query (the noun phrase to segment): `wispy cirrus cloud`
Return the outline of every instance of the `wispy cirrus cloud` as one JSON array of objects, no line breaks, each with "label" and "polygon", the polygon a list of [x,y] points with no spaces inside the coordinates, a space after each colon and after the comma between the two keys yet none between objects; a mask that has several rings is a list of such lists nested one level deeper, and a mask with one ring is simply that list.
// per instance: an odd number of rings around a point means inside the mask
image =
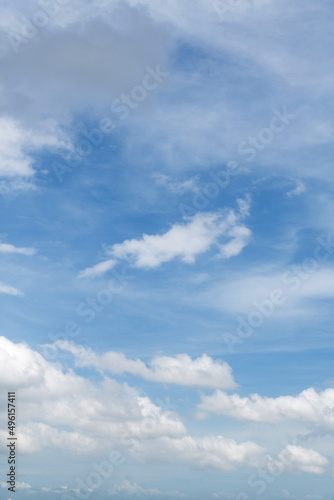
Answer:
[{"label": "wispy cirrus cloud", "polygon": [[175,194],[182,194],[188,191],[195,192],[199,190],[199,175],[183,180],[178,180],[171,177],[165,174],[159,173],[152,175],[157,184],[164,187],[170,191]]},{"label": "wispy cirrus cloud", "polygon": [[89,267],[85,269],[78,274],[78,278],[92,278],[103,275],[105,273],[109,270],[113,268],[117,262],[117,261],[113,259],[109,259],[111,260],[104,261],[91,267]]}]

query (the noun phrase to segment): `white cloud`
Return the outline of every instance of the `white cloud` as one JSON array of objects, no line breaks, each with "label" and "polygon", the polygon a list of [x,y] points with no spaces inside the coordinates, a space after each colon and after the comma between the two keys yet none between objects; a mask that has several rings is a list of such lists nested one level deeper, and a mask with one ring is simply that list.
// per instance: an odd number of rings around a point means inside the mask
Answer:
[{"label": "white cloud", "polygon": [[[77,454],[101,454],[109,447],[122,453],[141,463],[156,462],[180,462],[204,469],[231,470],[249,465],[253,467],[264,465],[267,460],[264,448],[251,441],[238,443],[232,439],[219,436],[190,437],[180,418],[175,412],[164,411],[147,397],[140,394],[138,390],[108,378],[95,382],[80,376],[70,370],[64,372],[60,364],[48,362],[39,354],[23,343],[16,344],[1,336],[0,341],[0,385],[20,392],[20,427],[18,431],[21,454],[35,454],[47,450],[59,450]],[[5,443],[6,429],[4,423],[0,433],[0,442]]]},{"label": "white cloud", "polygon": [[[167,52],[172,43],[166,33],[165,27],[154,23],[145,8],[132,8],[126,4],[121,5],[117,2],[90,2],[83,4],[75,0],[65,5],[53,4],[58,11],[55,15],[43,14],[47,20],[46,26],[33,28],[33,16],[37,14],[36,6],[29,0],[1,8],[1,51],[0,56],[2,69],[0,91],[1,127],[0,150],[0,193],[10,193],[14,190],[34,189],[38,160],[44,148],[53,153],[74,148],[62,130],[68,130],[70,137],[76,136],[75,128],[78,114],[81,118],[89,108],[90,120],[105,118],[119,121],[118,115],[110,109],[113,102],[126,92],[141,84],[146,74],[146,65],[155,68],[157,64],[166,67]],[[25,18],[34,32],[25,38],[20,36],[26,27]],[[158,90],[150,93],[146,102],[154,101]],[[17,34],[22,43],[13,43],[13,33]],[[54,176],[52,165],[47,162],[45,166],[49,168]],[[25,76],[16,84],[18,74]],[[116,47],[117,51],[110,52],[110,47]],[[140,108],[145,108],[147,103],[142,103]],[[54,54],[51,62],[50,53]]]},{"label": "white cloud", "polygon": [[[20,449],[23,454],[32,454],[39,453],[43,450],[49,449],[56,451],[60,451],[64,450],[77,455],[82,455],[99,451],[99,443],[96,443],[94,437],[85,435],[85,433],[82,429],[78,431],[72,430],[68,431],[60,430],[54,425],[50,425],[40,422],[32,422],[23,423],[17,433],[20,444]],[[43,419],[42,415],[39,419]]]},{"label": "white cloud", "polygon": [[[266,307],[271,310],[267,317],[271,317],[274,312],[283,316],[298,316],[308,314],[318,314],[316,303],[309,299],[326,299],[334,297],[334,269],[315,257],[313,250],[305,260],[294,266],[280,265],[281,269],[280,273],[273,272],[270,264],[261,268],[251,269],[229,280],[217,282],[200,295],[201,304],[205,303],[210,307],[221,310],[225,310],[231,313],[241,313],[248,314],[262,308],[262,304],[271,304]],[[274,290],[279,290],[280,304],[273,303],[271,295]],[[315,243],[314,250],[319,249],[321,257],[326,256],[327,251]]]},{"label": "white cloud", "polygon": [[245,465],[253,467],[263,466],[267,463],[267,459],[264,448],[257,444],[251,441],[238,443],[233,439],[218,435],[213,436],[206,436],[202,438],[187,436],[179,438],[167,437],[160,437],[156,442],[152,441],[146,442],[144,446],[142,442],[136,441],[130,455],[138,461],[143,461],[145,457],[149,456],[151,460],[155,461],[162,457],[169,461],[180,461],[188,463],[203,470],[210,469],[233,471]]},{"label": "white cloud", "polygon": [[237,394],[229,395],[219,390],[210,396],[202,395],[202,401],[198,407],[200,416],[211,413],[226,416],[240,420],[259,422],[275,423],[292,420],[296,420],[300,422],[308,422],[334,430],[334,389],[330,388],[318,393],[313,387],[305,390],[296,396],[280,396],[276,398],[261,397],[257,394],[253,394],[249,397],[242,398]]},{"label": "white cloud", "polygon": [[[143,268],[155,268],[178,257],[184,262],[190,264],[194,263],[197,256],[207,251],[213,246],[218,247],[218,255],[224,258],[238,255],[250,240],[251,232],[241,221],[248,213],[249,201],[239,200],[239,213],[231,209],[223,212],[200,212],[191,217],[185,218],[185,222],[173,225],[169,231],[160,235],[145,235],[140,239],[127,240],[120,244],[115,244],[106,251],[109,255],[118,259],[127,259],[134,267]],[[223,243],[224,238],[227,242]]]},{"label": "white cloud", "polygon": [[[188,36],[200,47],[204,45],[208,53],[209,65],[201,70],[175,71],[173,93],[166,106],[160,104],[143,126],[143,117],[139,118],[134,131],[132,120],[128,121],[131,140],[137,141],[137,150],[144,145],[147,158],[147,143],[153,151],[154,159],[173,166],[179,161],[183,168],[198,164],[205,168],[235,155],[237,145],[253,131],[264,126],[273,101],[252,87],[252,78],[244,79],[248,88],[258,99],[256,103],[257,114],[246,106],[247,98],[242,85],[235,87],[235,79],[239,74],[252,75],[256,67],[265,82],[271,73],[280,81],[284,81],[299,94],[307,89],[304,95],[309,103],[313,91],[316,96],[328,93],[332,86],[333,72],[329,71],[327,61],[330,54],[326,38],[331,31],[330,16],[323,16],[323,7],[315,11],[310,1],[303,2],[303,22],[300,22],[300,3],[266,1],[241,2],[243,8],[232,8],[227,23],[221,23],[212,1],[209,6],[204,0],[186,1],[179,5],[175,2],[133,0],[120,8],[119,2],[91,2],[83,4],[75,0],[62,7],[46,26],[48,37],[41,28],[30,42],[21,47],[24,57],[16,57],[5,35],[2,54],[3,72],[3,87],[0,99],[7,114],[38,121],[42,116],[53,116],[62,124],[68,124],[76,112],[82,113],[83,103],[105,113],[114,99],[141,82],[144,65],[157,63],[166,68],[170,50],[174,48],[175,41]],[[311,140],[322,141],[332,138],[330,120],[309,111],[310,119],[301,119],[294,134],[289,132],[284,138],[284,144],[298,142],[298,148]],[[1,11],[1,22],[6,32],[22,30],[22,14],[30,18],[33,11],[32,1],[15,6],[11,5]],[[315,19],[321,28],[321,36],[313,34],[302,49],[296,42],[303,36],[303,24]],[[237,73],[230,79],[221,77],[226,61],[216,59],[219,52],[233,59]],[[250,29],[262,19],[266,19],[266,28],[261,34]],[[25,74],[24,86],[12,86],[17,74]],[[280,101],[291,102],[291,93],[279,96]],[[109,46],[118,46],[116,54],[110,54]],[[312,160],[312,175],[319,175],[319,169],[314,169]],[[49,57],[51,50],[54,56],[51,65]],[[130,145],[129,155],[136,158]],[[321,92],[319,88],[319,74],[321,74]],[[294,159],[293,169],[299,168]],[[243,57],[247,51],[247,64]],[[276,149],[273,143],[269,150]],[[289,23],[285,13],[289,12]]]},{"label": "white cloud", "polygon": [[301,180],[297,180],[295,188],[289,191],[287,194],[288,197],[297,196],[305,192],[306,190],[306,188],[304,184]]},{"label": "white cloud", "polygon": [[86,268],[78,274],[78,278],[91,278],[96,277],[102,275],[106,272],[114,267],[117,261],[113,259],[112,259],[105,261],[98,264],[94,266]]},{"label": "white cloud", "polygon": [[[30,484],[24,482],[16,481],[16,488],[19,489],[30,489],[32,488]],[[9,485],[5,482],[1,481],[0,484],[1,487],[3,488],[7,488],[8,486]]]},{"label": "white cloud", "polygon": [[8,253],[21,254],[29,256],[33,255],[37,252],[34,248],[16,247],[12,244],[0,243],[0,253]]},{"label": "white cloud", "polygon": [[[234,470],[245,467],[281,467],[287,472],[296,470],[314,474],[321,474],[327,466],[327,460],[314,450],[302,452],[302,448],[294,446],[287,447],[275,460],[268,456],[265,448],[252,441],[238,442],[232,438],[216,435],[191,437],[176,412],[164,411],[147,397],[125,384],[106,378],[100,381],[91,381],[71,371],[63,371],[61,364],[48,362],[39,354],[23,343],[16,344],[1,336],[0,341],[0,385],[7,388],[9,383],[11,388],[20,392],[20,427],[18,431],[21,454],[35,454],[47,450],[59,450],[77,454],[99,454],[109,447],[117,450],[139,463],[184,463],[201,469]],[[0,429],[0,442],[5,442],[6,428]]]},{"label": "white cloud", "polygon": [[327,458],[322,456],[320,453],[312,449],[307,449],[300,446],[292,445],[288,445],[281,451],[276,459],[269,463],[268,468],[269,470],[277,471],[277,469],[283,472],[293,473],[294,472],[304,472],[304,473],[320,475],[325,473],[329,464]]},{"label": "white cloud", "polygon": [[17,296],[23,296],[24,294],[23,292],[16,288],[1,282],[0,283],[0,293]]},{"label": "white cloud", "polygon": [[147,365],[142,361],[138,359],[134,360],[127,359],[123,353],[109,351],[102,355],[98,355],[91,350],[67,341],[58,340],[52,345],[58,348],[72,353],[75,357],[76,366],[87,367],[94,367],[101,372],[107,372],[115,374],[130,373],[134,375],[151,381],[163,383],[168,383],[185,386],[190,386],[212,388],[220,388],[231,389],[237,386],[234,380],[231,367],[225,362],[215,361],[205,354],[194,360],[186,354],[179,354],[174,357],[168,356],[155,356]]},{"label": "white cloud", "polygon": [[[284,489],[277,493],[274,493],[274,496],[280,498],[286,498],[292,500],[300,500],[300,496],[297,496],[289,492],[288,490]],[[302,498],[305,500],[324,500],[324,497],[319,495],[313,494],[308,494],[304,497]]]},{"label": "white cloud", "polygon": [[112,496],[124,495],[139,496],[164,496],[180,498],[184,497],[185,495],[177,491],[171,491],[163,492],[157,489],[150,489],[144,488],[136,483],[135,482],[131,483],[129,480],[125,480],[119,485],[114,486],[114,488],[107,493]]},{"label": "white cloud", "polygon": [[[99,110],[100,115],[115,118],[117,114],[110,112],[111,103],[125,92],[140,84],[145,74],[145,67],[150,64],[153,68],[159,62],[164,67],[166,58],[166,50],[170,45],[170,36],[161,36],[165,31],[165,27],[154,23],[145,9],[130,7],[126,4],[120,5],[118,1],[104,2],[81,2],[74,0],[66,5],[59,6],[59,11],[43,29],[37,29],[32,39],[18,47],[19,55],[15,53],[5,33],[2,34],[3,48],[1,54],[3,68],[2,83],[0,90],[0,104],[10,116],[16,116],[26,123],[39,123],[45,116],[52,117],[66,127],[70,124],[76,112],[80,114],[90,106],[93,111]],[[32,1],[29,9],[28,2],[2,9],[0,22],[6,24],[5,31],[22,32],[23,14],[31,21],[36,8]],[[14,86],[12,82],[18,72],[25,75],[23,84]],[[118,51],[110,53],[110,46],[118,46]],[[54,55],[51,63],[49,53]]]},{"label": "white cloud", "polygon": [[[87,453],[103,447],[106,439],[110,439],[110,446],[114,440],[120,445],[121,440],[128,441],[135,437],[145,440],[161,436],[176,436],[185,434],[185,428],[176,412],[164,411],[135,389],[107,378],[95,383],[77,375],[71,371],[64,372],[60,365],[46,361],[40,354],[32,350],[25,343],[15,344],[1,336],[0,341],[0,386],[6,387],[10,386],[14,390],[24,389],[21,394],[21,422],[19,432],[20,448],[23,453],[34,452],[44,448],[63,448],[76,453]],[[64,425],[71,430],[57,430]]]},{"label": "white cloud", "polygon": [[154,174],[153,177],[156,181],[157,184],[165,187],[173,193],[178,194],[182,194],[189,191],[196,192],[199,188],[199,176],[196,176],[183,181],[176,180],[167,175],[159,173],[161,174]]},{"label": "white cloud", "polygon": [[162,264],[177,258],[188,264],[193,264],[198,256],[215,246],[218,250],[217,257],[228,258],[238,255],[249,242],[252,232],[241,222],[249,213],[250,200],[247,195],[246,199],[238,199],[238,212],[232,209],[216,212],[199,212],[191,217],[184,217],[184,222],[175,224],[167,232],[160,235],[145,235],[140,239],[127,240],[122,243],[113,245],[106,248],[106,254],[112,258],[96,265],[85,269],[78,274],[78,278],[101,276],[115,265],[118,259],[126,259],[133,267],[142,268],[157,268]]},{"label": "white cloud", "polygon": [[46,147],[53,149],[70,148],[70,144],[64,133],[62,132],[53,120],[49,120],[41,122],[38,130],[25,128],[16,120],[10,117],[2,117],[0,120],[0,127],[1,131],[0,140],[0,177],[11,179],[17,177],[29,179],[35,175],[33,154],[37,151],[40,151]]}]

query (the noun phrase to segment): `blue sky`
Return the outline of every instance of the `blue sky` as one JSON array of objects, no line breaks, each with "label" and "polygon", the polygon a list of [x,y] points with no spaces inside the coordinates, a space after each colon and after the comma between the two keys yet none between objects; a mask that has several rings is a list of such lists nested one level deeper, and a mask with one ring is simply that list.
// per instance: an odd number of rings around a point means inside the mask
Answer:
[{"label": "blue sky", "polygon": [[[255,499],[328,500],[333,496],[334,461],[331,438],[334,424],[333,323],[334,272],[333,187],[333,17],[333,2],[270,0],[164,1],[158,0],[41,2],[15,0],[1,6],[0,165],[0,293],[2,305],[0,351],[1,414],[1,457],[0,499],[172,499],[176,498],[239,500]],[[17,492],[7,491],[7,431],[5,399],[11,389],[17,392],[18,422]]]}]

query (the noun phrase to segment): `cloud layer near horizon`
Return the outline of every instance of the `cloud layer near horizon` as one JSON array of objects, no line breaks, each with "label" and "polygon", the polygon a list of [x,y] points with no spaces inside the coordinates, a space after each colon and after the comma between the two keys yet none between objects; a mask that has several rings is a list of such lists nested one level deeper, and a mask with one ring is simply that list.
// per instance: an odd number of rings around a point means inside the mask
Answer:
[{"label": "cloud layer near horizon", "polygon": [[[77,454],[97,453],[109,443],[139,462],[154,460],[168,461],[176,458],[184,463],[205,469],[234,470],[243,467],[280,467],[285,471],[301,471],[313,474],[322,474],[327,470],[328,460],[316,451],[291,444],[275,458],[268,456],[265,449],[256,443],[249,441],[238,443],[233,439],[221,435],[198,437],[190,436],[178,413],[163,410],[134,388],[106,377],[102,381],[94,382],[76,374],[72,370],[64,371],[59,363],[48,362],[38,353],[23,343],[16,344],[1,336],[0,341],[0,381],[2,387],[9,386],[20,393],[20,428],[18,432],[21,453],[32,454],[48,449],[66,451]],[[206,362],[207,370],[217,376],[217,366]],[[183,376],[192,371],[192,367],[188,362],[183,365]],[[78,355],[91,357],[91,353],[79,348]],[[136,369],[148,371],[144,365],[135,361]],[[66,344],[62,347],[77,352],[73,345]],[[156,358],[167,362],[171,358]],[[160,380],[165,381],[165,376],[160,376]],[[1,435],[6,436],[3,428]],[[186,361],[179,357],[179,362]]]}]

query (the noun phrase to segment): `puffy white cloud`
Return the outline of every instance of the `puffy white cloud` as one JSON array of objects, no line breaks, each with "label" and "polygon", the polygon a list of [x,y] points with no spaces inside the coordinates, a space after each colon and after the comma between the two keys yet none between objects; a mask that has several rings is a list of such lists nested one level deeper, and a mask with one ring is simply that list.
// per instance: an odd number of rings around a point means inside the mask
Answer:
[{"label": "puffy white cloud", "polygon": [[149,361],[148,366],[142,361],[138,359],[134,360],[127,359],[123,353],[109,351],[102,355],[98,355],[91,350],[75,344],[72,342],[59,340],[54,343],[53,346],[72,353],[75,357],[76,366],[87,367],[94,367],[101,372],[107,372],[115,374],[130,373],[134,375],[154,382],[167,383],[188,386],[231,389],[237,386],[234,380],[231,367],[225,362],[215,361],[210,357],[205,354],[194,360],[186,354],[179,354],[174,357],[168,356],[156,356]]},{"label": "puffy white cloud", "polygon": [[[207,251],[214,245],[218,247],[219,253],[222,257],[227,258],[239,254],[249,241],[252,232],[241,223],[244,214],[237,214],[233,209],[224,213],[220,212],[212,213],[200,212],[192,217],[187,218],[184,223],[173,225],[171,229],[162,235],[145,235],[140,239],[127,240],[120,244],[114,244],[107,253],[115,258],[128,260],[134,267],[143,268],[155,268],[178,257],[184,262],[190,264],[194,263],[197,256]],[[220,242],[224,237],[228,241],[225,243]]]},{"label": "puffy white cloud", "polygon": [[96,277],[102,275],[106,272],[114,267],[117,261],[113,259],[112,259],[105,261],[98,264],[94,266],[86,268],[78,274],[78,278],[85,278]]},{"label": "puffy white cloud", "polygon": [[[264,448],[251,441],[238,443],[232,439],[221,436],[192,437],[188,435],[185,427],[180,418],[175,412],[164,411],[147,397],[140,394],[138,390],[108,378],[96,382],[77,375],[72,371],[64,371],[60,364],[47,361],[39,354],[23,343],[15,344],[1,336],[0,341],[0,380],[2,386],[18,392],[20,400],[20,427],[17,432],[21,453],[39,453],[43,450],[60,450],[78,454],[96,454],[109,448],[116,449],[135,460],[145,463],[154,461],[165,462],[181,462],[204,469],[230,470],[249,465],[258,466],[267,462]],[[0,431],[1,443],[5,443],[6,429]]]},{"label": "puffy white cloud", "polygon": [[[95,440],[94,436],[86,436],[82,430],[78,431],[68,431],[58,429],[57,427],[40,422],[29,422],[22,425],[17,433],[20,440],[20,450],[22,454],[35,454],[47,449],[57,451],[67,451],[74,454],[81,455],[99,452],[101,444]],[[41,419],[46,418],[42,414]]]},{"label": "puffy white cloud", "polygon": [[5,243],[0,243],[0,253],[8,254],[21,254],[29,256],[33,255],[37,252],[34,248],[16,247],[14,245]]},{"label": "puffy white cloud", "polygon": [[0,127],[1,131],[0,140],[0,178],[9,178],[20,177],[28,179],[35,175],[33,154],[37,151],[40,151],[46,147],[53,149],[67,149],[71,147],[69,140],[53,120],[49,120],[41,122],[38,129],[27,128],[11,117],[0,117]]},{"label": "puffy white cloud", "polygon": [[0,293],[17,296],[23,296],[24,294],[23,292],[18,289],[14,287],[1,282],[0,283]]},{"label": "puffy white cloud", "polygon": [[112,259],[80,272],[78,277],[92,277],[103,274],[114,265],[114,259],[124,259],[129,261],[130,265],[139,268],[155,268],[178,257],[184,262],[190,264],[194,263],[197,256],[207,251],[214,246],[218,249],[218,257],[227,258],[238,255],[250,241],[251,231],[241,222],[249,213],[249,207],[250,201],[248,197],[244,200],[238,199],[238,212],[232,209],[216,212],[199,212],[191,217],[185,217],[183,223],[174,224],[167,232],[160,235],[145,235],[140,239],[127,240],[122,243],[113,245],[105,251]]},{"label": "puffy white cloud", "polygon": [[253,394],[249,397],[242,398],[237,394],[230,395],[218,390],[211,396],[203,395],[202,400],[198,407],[199,411],[199,416],[204,416],[209,413],[228,416],[240,420],[274,423],[293,420],[308,422],[329,428],[334,430],[334,389],[330,388],[318,393],[314,388],[309,388],[295,396],[281,396],[276,398],[262,397],[257,394]]},{"label": "puffy white cloud", "polygon": [[[48,364],[46,360],[38,353],[29,348],[26,344],[23,343],[15,344],[5,337],[0,337],[0,387],[7,387],[11,385],[17,387],[32,387],[43,383],[44,375],[48,367],[52,374],[58,372],[54,365]],[[10,367],[14,365],[16,362],[16,369],[11,373]]]},{"label": "puffy white cloud", "polygon": [[[1,336],[0,341],[0,385],[13,390],[25,389],[20,393],[21,408],[20,412],[21,423],[19,432],[20,436],[21,450],[27,452],[42,448],[43,443],[51,447],[64,448],[77,453],[86,453],[103,446],[104,439],[109,438],[110,442],[130,439],[136,437],[143,439],[152,438],[162,435],[184,435],[185,431],[183,423],[175,412],[164,411],[158,406],[152,403],[149,398],[141,396],[138,390],[108,378],[95,383],[77,375],[71,371],[64,372],[58,364],[46,361],[38,352],[32,350],[25,343],[15,344]],[[66,426],[70,431],[58,430],[58,426]]]},{"label": "puffy white cloud", "polygon": [[294,445],[287,445],[279,454],[277,458],[269,463],[268,468],[270,470],[292,473],[293,472],[301,472],[319,475],[325,473],[329,464],[328,459],[324,457],[318,452],[312,449]]},{"label": "puffy white cloud", "polygon": [[141,462],[146,461],[148,456],[152,462],[164,458],[167,462],[178,461],[183,461],[203,470],[207,469],[226,470],[230,471],[235,470],[245,465],[253,467],[264,466],[268,460],[264,448],[256,443],[250,441],[241,443],[237,443],[234,439],[224,437],[220,435],[216,436],[206,436],[202,438],[187,436],[178,438],[168,437],[161,437],[155,441],[149,441],[144,444],[137,440],[134,441],[134,445],[131,451],[131,456],[135,459]]},{"label": "puffy white cloud", "polygon": [[78,274],[78,278],[83,278],[100,276],[116,265],[117,259],[127,259],[132,267],[143,268],[157,268],[163,263],[179,257],[184,263],[193,264],[197,256],[207,251],[214,246],[218,249],[217,257],[228,258],[238,255],[249,242],[252,232],[241,222],[249,213],[250,198],[245,199],[237,199],[238,211],[231,209],[214,213],[208,212],[200,212],[191,217],[185,217],[184,222],[175,224],[167,232],[160,235],[145,235],[140,239],[127,240],[122,243],[113,245],[106,249],[106,254],[112,258],[85,269]]},{"label": "puffy white cloud", "polygon": [[[92,381],[78,375],[72,371],[64,371],[60,364],[47,361],[39,354],[23,343],[15,344],[1,336],[0,341],[0,380],[3,387],[10,387],[18,392],[20,400],[20,427],[17,433],[22,454],[36,454],[48,449],[66,451],[70,453],[95,455],[109,448],[118,450],[125,455],[140,463],[175,463],[182,462],[197,468],[230,471],[245,467],[281,467],[285,472],[296,471],[319,474],[327,468],[327,460],[314,450],[303,451],[301,447],[289,446],[281,452],[275,460],[268,456],[265,448],[252,441],[238,442],[232,438],[219,435],[196,437],[189,435],[179,416],[174,412],[164,411],[147,397],[125,384],[106,378],[100,381]],[[5,443],[6,429],[0,431],[1,442]],[[4,444],[1,451],[5,451]]]}]

